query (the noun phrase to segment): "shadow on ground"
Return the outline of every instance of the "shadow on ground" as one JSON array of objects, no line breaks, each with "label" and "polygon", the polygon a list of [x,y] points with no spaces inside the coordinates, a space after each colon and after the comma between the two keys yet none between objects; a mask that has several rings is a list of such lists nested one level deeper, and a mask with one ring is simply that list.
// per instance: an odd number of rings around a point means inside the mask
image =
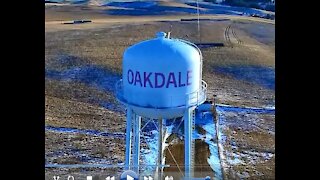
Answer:
[{"label": "shadow on ground", "polygon": [[[89,97],[89,103],[96,103],[105,108],[113,111],[118,112],[124,113],[124,107],[119,103],[115,102],[115,86],[116,82],[121,79],[121,75],[112,71],[107,68],[95,65],[91,65],[86,62],[83,59],[72,56],[63,55],[55,58],[55,59],[50,61],[50,66],[45,69],[45,77],[49,79],[56,80],[61,82],[70,84],[77,83],[81,83],[89,87],[99,90],[107,95],[114,96],[110,99],[114,99],[114,101],[111,102],[100,99],[94,95]],[[74,90],[75,93],[79,90]]]},{"label": "shadow on ground", "polygon": [[215,71],[219,73],[228,75],[234,77],[234,78],[257,84],[266,88],[275,90],[275,73],[274,68],[269,67],[257,66],[229,66],[227,67],[218,67],[214,68]]},{"label": "shadow on ground", "polygon": [[45,76],[48,78],[52,78],[58,80],[72,81],[84,83],[88,85],[96,87],[99,89],[106,91],[110,91],[114,92],[115,90],[115,84],[121,77],[120,75],[109,70],[104,68],[92,65],[84,65],[86,66],[73,67],[69,69],[61,71],[54,70],[50,70],[46,69],[45,72]]}]

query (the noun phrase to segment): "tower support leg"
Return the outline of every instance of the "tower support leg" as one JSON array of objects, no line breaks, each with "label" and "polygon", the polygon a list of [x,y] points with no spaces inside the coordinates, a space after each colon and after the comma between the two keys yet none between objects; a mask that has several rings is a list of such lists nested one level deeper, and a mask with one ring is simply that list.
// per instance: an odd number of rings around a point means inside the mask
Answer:
[{"label": "tower support leg", "polygon": [[191,120],[192,114],[192,108],[188,108],[185,113],[184,116],[184,133],[185,137],[184,141],[185,151],[184,157],[185,161],[185,176],[186,178],[193,177],[192,166],[193,166],[192,161],[192,118]]},{"label": "tower support leg", "polygon": [[158,147],[158,175],[157,180],[161,180],[162,179],[163,171],[163,166],[162,168],[163,162],[163,120],[161,117],[158,121],[159,133],[158,139],[159,137],[158,144],[159,142]]},{"label": "tower support leg", "polygon": [[132,122],[132,109],[128,107],[127,107],[126,124],[126,142],[125,159],[125,169],[128,170],[130,169],[130,165],[131,161],[130,162],[131,152],[131,138]]},{"label": "tower support leg", "polygon": [[139,173],[139,166],[140,148],[140,136],[141,120],[141,116],[135,115],[135,120],[133,126],[134,127],[133,130],[134,143],[133,148],[133,169],[138,175]]}]

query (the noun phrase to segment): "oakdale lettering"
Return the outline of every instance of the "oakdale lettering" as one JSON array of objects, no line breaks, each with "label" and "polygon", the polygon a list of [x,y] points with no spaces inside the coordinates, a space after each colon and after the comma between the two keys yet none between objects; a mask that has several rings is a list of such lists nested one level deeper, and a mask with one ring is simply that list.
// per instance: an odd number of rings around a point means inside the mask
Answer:
[{"label": "oakdale lettering", "polygon": [[157,88],[163,88],[176,87],[174,88],[188,86],[192,84],[190,79],[192,78],[192,72],[193,71],[189,70],[184,73],[180,72],[169,72],[168,74],[164,74],[160,72],[144,72],[134,71],[130,69],[129,69],[127,73],[127,80],[129,84],[136,86],[144,87]]}]

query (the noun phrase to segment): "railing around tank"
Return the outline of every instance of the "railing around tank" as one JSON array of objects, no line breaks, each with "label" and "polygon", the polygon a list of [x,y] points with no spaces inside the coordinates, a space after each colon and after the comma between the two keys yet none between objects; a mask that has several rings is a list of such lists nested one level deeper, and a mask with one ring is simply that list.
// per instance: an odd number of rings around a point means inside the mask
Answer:
[{"label": "railing around tank", "polygon": [[186,100],[185,104],[190,106],[194,106],[198,105],[202,103],[206,100],[207,87],[207,83],[205,81],[201,80],[201,86],[200,90],[192,93],[186,94]]},{"label": "railing around tank", "polygon": [[[202,103],[206,100],[207,94],[207,84],[205,81],[201,80],[201,86],[199,90],[182,96],[169,96],[169,100],[170,100],[169,106],[165,107],[152,107],[148,106],[144,107],[140,105],[129,102],[125,99],[124,94],[123,82],[121,78],[119,81],[117,81],[115,89],[116,89],[116,96],[119,101],[123,103],[135,106],[146,108],[165,109],[175,108],[179,107],[183,107],[188,106],[186,107],[196,106]],[[179,99],[181,98],[185,99],[184,104],[178,105],[172,102],[176,102],[175,100]]]}]

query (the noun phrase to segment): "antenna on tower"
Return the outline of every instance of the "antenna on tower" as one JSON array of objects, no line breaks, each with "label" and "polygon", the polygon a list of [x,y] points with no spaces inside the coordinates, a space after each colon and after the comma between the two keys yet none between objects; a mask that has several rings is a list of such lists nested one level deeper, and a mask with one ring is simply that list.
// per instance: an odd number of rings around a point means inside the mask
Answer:
[{"label": "antenna on tower", "polygon": [[197,23],[198,35],[198,39],[199,43],[201,43],[201,39],[200,26],[200,19],[199,15],[200,17],[199,6],[199,0],[195,1],[197,2]]},{"label": "antenna on tower", "polygon": [[172,24],[170,22],[170,28],[168,33],[167,34],[167,38],[170,39],[170,37],[172,30]]}]

